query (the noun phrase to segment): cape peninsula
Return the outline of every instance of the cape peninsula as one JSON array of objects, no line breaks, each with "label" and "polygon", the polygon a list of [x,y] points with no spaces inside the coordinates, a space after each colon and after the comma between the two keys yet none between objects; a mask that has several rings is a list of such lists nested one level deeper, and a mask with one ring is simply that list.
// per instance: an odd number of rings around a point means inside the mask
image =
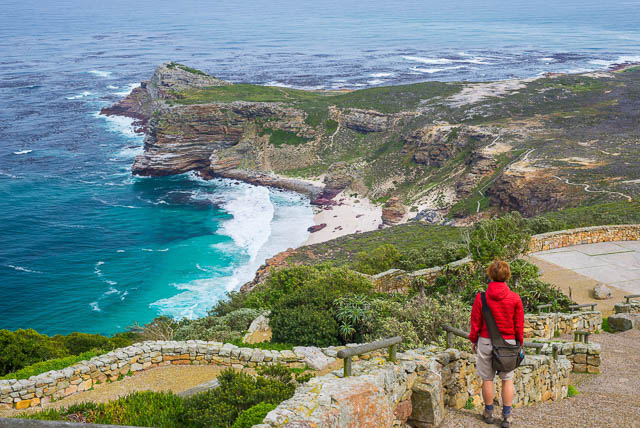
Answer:
[{"label": "cape peninsula", "polygon": [[518,211],[527,217],[565,207],[636,198],[640,189],[640,168],[636,165],[640,154],[640,66],[627,65],[614,70],[577,74],[550,74],[537,78],[491,82],[430,82],[347,91],[309,91],[289,88],[230,83],[179,63],[165,63],[120,102],[102,110],[102,114],[132,117],[145,134],[144,153],[136,158],[131,171],[136,175],[161,176],[193,171],[205,178],[224,177],[306,193],[320,207],[368,204],[362,213],[380,217],[362,226],[362,231],[415,219],[432,223],[467,224],[491,212]]}]

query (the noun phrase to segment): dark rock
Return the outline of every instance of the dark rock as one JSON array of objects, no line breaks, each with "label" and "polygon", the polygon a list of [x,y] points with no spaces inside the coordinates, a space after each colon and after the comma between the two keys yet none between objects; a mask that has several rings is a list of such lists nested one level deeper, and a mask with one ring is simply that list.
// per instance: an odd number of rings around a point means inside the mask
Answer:
[{"label": "dark rock", "polygon": [[322,223],[322,224],[312,226],[307,229],[310,233],[314,233],[319,231],[325,228],[327,225],[326,223]]}]

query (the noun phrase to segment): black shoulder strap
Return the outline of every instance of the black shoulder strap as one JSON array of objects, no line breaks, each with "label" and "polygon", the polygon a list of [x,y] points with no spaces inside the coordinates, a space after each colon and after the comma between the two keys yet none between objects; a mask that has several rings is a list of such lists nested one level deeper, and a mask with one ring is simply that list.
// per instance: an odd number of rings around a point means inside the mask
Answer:
[{"label": "black shoulder strap", "polygon": [[486,299],[485,292],[482,292],[481,295],[482,305],[482,309],[483,315],[491,340],[493,346],[500,346],[506,343],[500,333],[496,323]]}]

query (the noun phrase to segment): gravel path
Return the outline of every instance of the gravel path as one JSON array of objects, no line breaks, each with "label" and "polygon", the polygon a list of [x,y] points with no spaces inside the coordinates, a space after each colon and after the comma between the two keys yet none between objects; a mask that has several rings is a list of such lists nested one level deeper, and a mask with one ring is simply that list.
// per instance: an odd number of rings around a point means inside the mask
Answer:
[{"label": "gravel path", "polygon": [[[514,427],[612,427],[629,428],[640,427],[640,330],[631,330],[626,332],[616,334],[602,333],[590,336],[593,342],[602,344],[602,363],[600,375],[572,374],[571,384],[575,385],[579,392],[577,396],[559,401],[540,404],[514,410]],[[448,415],[440,427],[445,428],[472,427],[487,427],[482,421],[478,410],[474,411],[448,409]],[[493,412],[500,415],[501,410],[498,406]]]},{"label": "gravel path", "polygon": [[[50,404],[47,408],[53,408],[66,407],[73,404],[90,401],[95,402],[107,402],[136,391],[171,391],[178,393],[214,379],[217,377],[222,368],[217,366],[199,365],[195,366],[187,365],[171,365],[173,366],[160,367],[144,371],[131,377],[127,377],[120,381],[98,385],[92,390],[76,394]],[[18,412],[14,411],[0,412],[0,416],[6,417],[15,416]],[[30,408],[30,412],[39,410]]]}]

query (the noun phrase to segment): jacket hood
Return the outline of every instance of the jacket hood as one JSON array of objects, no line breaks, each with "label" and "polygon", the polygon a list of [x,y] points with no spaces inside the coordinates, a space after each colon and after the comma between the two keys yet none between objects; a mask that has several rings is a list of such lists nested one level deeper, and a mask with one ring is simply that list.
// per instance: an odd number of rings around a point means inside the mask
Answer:
[{"label": "jacket hood", "polygon": [[505,282],[490,282],[487,289],[486,294],[487,298],[494,301],[499,301],[504,299],[508,294],[510,290],[508,286]]}]

